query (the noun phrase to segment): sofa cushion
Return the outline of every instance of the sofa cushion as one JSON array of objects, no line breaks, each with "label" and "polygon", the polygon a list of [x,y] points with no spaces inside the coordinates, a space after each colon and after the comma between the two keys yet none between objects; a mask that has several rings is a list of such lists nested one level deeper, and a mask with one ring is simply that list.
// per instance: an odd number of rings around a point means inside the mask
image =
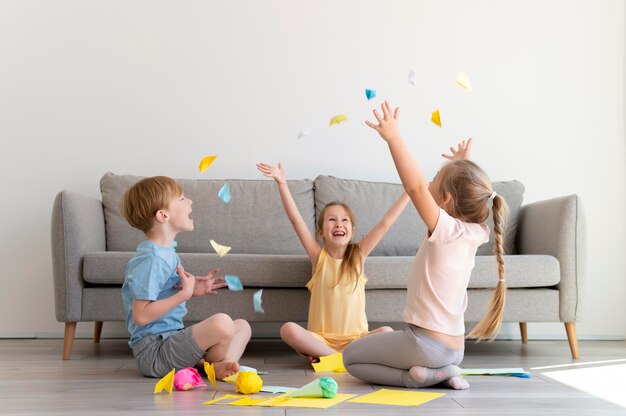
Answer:
[{"label": "sofa cushion", "polygon": [[[216,268],[220,268],[220,274],[233,274],[239,276],[244,287],[261,288],[304,288],[312,274],[311,263],[306,255],[264,255],[230,254],[220,258],[216,254],[180,253],[181,261],[187,271],[196,275],[203,275]],[[509,288],[552,287],[560,282],[560,270],[558,260],[552,256],[540,255],[515,255],[505,257],[505,265],[507,284]],[[366,262],[367,289],[405,289],[407,280],[413,261],[414,256],[369,256]],[[83,279],[91,285],[121,285],[124,281],[126,266],[134,252],[94,252],[84,256]],[[498,280],[495,256],[477,256],[469,284],[469,288],[494,288]]]},{"label": "sofa cushion", "polygon": [[[355,233],[355,241],[363,237],[381,218],[402,193],[403,189],[402,184],[385,183],[336,178],[332,176],[320,175],[315,180],[315,192],[316,218],[327,203],[334,201],[345,202],[354,212],[357,229]],[[414,255],[417,251],[426,231],[426,227],[413,205],[409,204],[401,216],[370,255],[381,256],[405,256]],[[503,182],[496,182],[492,184],[494,190],[506,200],[510,210],[510,217],[507,225],[505,239],[505,253],[514,253],[514,243],[519,213],[523,198],[524,186],[517,180]],[[477,255],[489,255],[493,253],[494,231],[491,215],[488,220],[488,225],[491,231],[489,242],[479,246]]]},{"label": "sofa cushion", "polygon": [[[231,253],[263,254],[301,254],[305,253],[284,211],[277,188],[273,180],[231,180],[183,179],[178,180],[187,196],[193,200],[193,216],[195,228],[193,232],[179,234],[177,237],[178,251],[182,253],[200,253],[213,252],[209,240],[213,239],[220,244],[232,247]],[[135,251],[137,244],[144,238],[142,232],[131,227],[120,214],[119,205],[122,195],[129,187],[144,177],[106,173],[100,182],[106,226],[107,251]],[[314,231],[314,215],[313,184],[311,180],[288,181],[291,192],[304,220],[312,231]],[[217,193],[226,182],[230,186],[232,198],[228,204],[221,203]]]}]

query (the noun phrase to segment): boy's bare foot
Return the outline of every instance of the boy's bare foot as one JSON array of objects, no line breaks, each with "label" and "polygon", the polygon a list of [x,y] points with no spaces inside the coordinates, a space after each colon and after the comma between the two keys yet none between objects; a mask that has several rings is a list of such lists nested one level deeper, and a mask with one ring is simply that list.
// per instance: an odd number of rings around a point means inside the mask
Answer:
[{"label": "boy's bare foot", "polygon": [[234,361],[221,361],[214,363],[215,373],[216,379],[222,380],[225,378],[237,373],[240,368],[238,362]]}]

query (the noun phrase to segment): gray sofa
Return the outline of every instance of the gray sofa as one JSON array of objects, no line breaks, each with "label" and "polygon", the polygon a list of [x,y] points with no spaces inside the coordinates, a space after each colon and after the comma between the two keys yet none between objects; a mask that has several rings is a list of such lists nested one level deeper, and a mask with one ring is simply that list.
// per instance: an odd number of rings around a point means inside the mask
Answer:
[{"label": "gray sofa", "polygon": [[[222,273],[238,275],[244,286],[243,292],[220,291],[218,295],[191,299],[188,303],[188,321],[198,321],[218,311],[253,322],[307,321],[309,295],[305,285],[311,274],[310,263],[283,210],[275,183],[270,180],[199,180],[181,180],[186,195],[192,199],[195,231],[177,236],[177,251],[186,269],[195,274],[205,273],[218,266]],[[63,190],[56,196],[52,213],[52,252],[56,318],[65,324],[63,359],[69,359],[77,322],[96,322],[94,341],[98,343],[103,321],[125,321],[121,292],[126,266],[143,234],[129,226],[117,210],[122,193],[141,177],[108,173],[101,178],[102,200]],[[511,213],[506,240],[506,268],[509,290],[504,315],[505,322],[519,322],[523,343],[527,342],[526,322],[564,322],[573,358],[579,357],[574,323],[580,318],[582,287],[585,274],[585,224],[580,198],[572,195],[521,206],[524,186],[516,181],[493,183],[494,189],[508,201]],[[406,279],[419,244],[426,229],[411,204],[403,214],[366,261],[367,287],[367,316],[372,323],[401,321],[401,313],[405,300]],[[346,201],[355,211],[357,238],[370,229],[402,192],[402,185],[342,179],[330,176],[319,176],[314,180],[290,180],[289,186],[302,215],[313,232],[320,208],[332,200]],[[493,287],[498,279],[491,240],[479,248],[469,287],[469,303],[466,315],[467,322],[477,322],[482,317]],[[254,313],[252,296],[259,288],[264,288],[263,301],[264,314]],[[225,182],[231,187],[232,199],[229,204],[223,204],[216,195]],[[225,257],[213,253],[210,239],[233,248]]]}]

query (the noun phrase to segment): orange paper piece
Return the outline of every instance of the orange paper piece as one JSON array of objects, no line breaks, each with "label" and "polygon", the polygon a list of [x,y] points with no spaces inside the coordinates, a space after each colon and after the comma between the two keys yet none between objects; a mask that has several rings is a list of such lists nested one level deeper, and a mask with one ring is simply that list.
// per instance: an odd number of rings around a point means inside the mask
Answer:
[{"label": "orange paper piece", "polygon": [[204,172],[213,162],[216,158],[218,156],[214,155],[211,155],[213,156],[207,156],[202,159],[199,165],[199,168],[200,172]]},{"label": "orange paper piece", "polygon": [[431,116],[431,120],[432,122],[440,127],[442,127],[441,119],[440,114],[440,110],[438,109],[434,111]]},{"label": "orange paper piece", "polygon": [[209,381],[215,390],[216,390],[216,378],[214,369],[214,365],[215,364],[204,361],[204,370],[206,374]]},{"label": "orange paper piece", "polygon": [[347,372],[343,364],[343,360],[342,353],[336,353],[326,356],[322,356],[319,363],[312,363],[315,372]]},{"label": "orange paper piece", "polygon": [[173,389],[175,370],[176,369],[172,369],[168,374],[159,380],[156,384],[154,390],[154,394],[159,393],[164,389],[171,393]]},{"label": "orange paper piece", "polygon": [[469,92],[473,92],[472,88],[468,75],[464,73],[460,72],[458,72],[456,80],[456,84],[463,88],[465,90]]},{"label": "orange paper piece", "polygon": [[342,114],[338,114],[331,118],[330,122],[330,126],[332,126],[348,120],[347,116],[346,116]]}]

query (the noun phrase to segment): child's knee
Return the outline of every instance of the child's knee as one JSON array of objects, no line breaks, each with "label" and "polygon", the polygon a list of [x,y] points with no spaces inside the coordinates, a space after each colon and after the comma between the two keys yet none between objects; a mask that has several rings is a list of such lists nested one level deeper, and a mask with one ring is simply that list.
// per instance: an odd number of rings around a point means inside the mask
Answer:
[{"label": "child's knee", "polygon": [[251,327],[249,323],[245,320],[243,319],[238,319],[234,321],[235,332],[243,334],[246,335],[249,339],[251,336]]},{"label": "child's knee", "polygon": [[225,338],[230,339],[234,336],[235,330],[235,324],[231,318],[227,314],[219,313],[214,315],[210,318],[212,325],[211,329],[215,334],[220,336],[220,338]]},{"label": "child's knee", "polygon": [[283,324],[280,329],[280,335],[282,340],[291,339],[295,337],[298,332],[298,328],[300,328],[298,325],[293,322],[288,322],[284,324]]}]

